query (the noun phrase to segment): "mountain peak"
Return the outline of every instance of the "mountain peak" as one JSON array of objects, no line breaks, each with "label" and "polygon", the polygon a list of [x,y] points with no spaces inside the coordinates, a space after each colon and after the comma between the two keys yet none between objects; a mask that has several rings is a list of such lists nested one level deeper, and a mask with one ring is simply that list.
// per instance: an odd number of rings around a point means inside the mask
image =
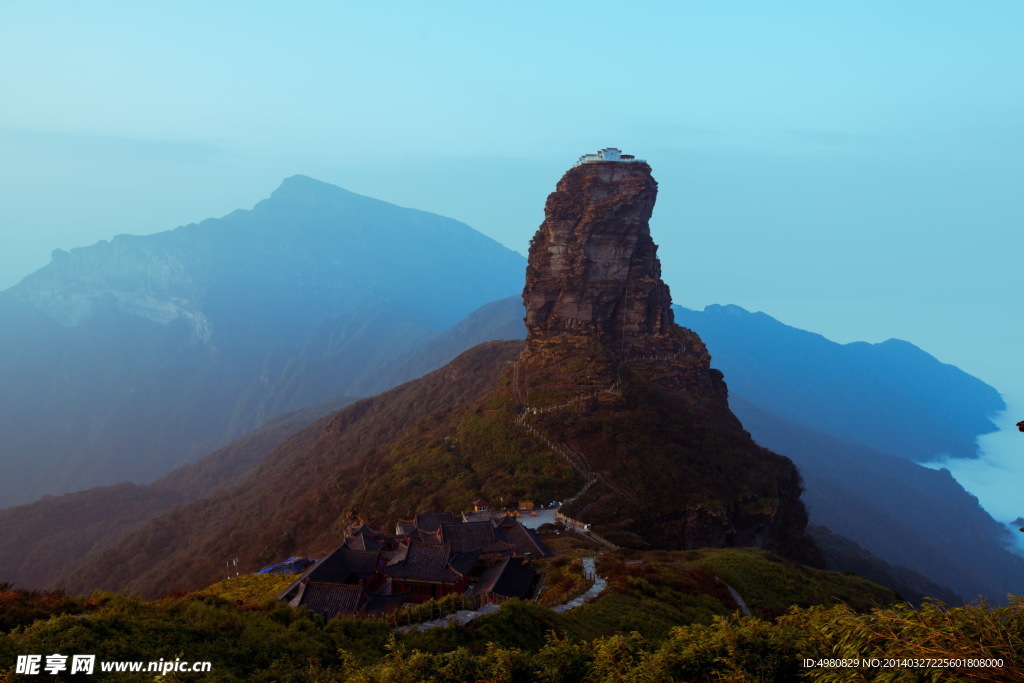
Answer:
[{"label": "mountain peak", "polygon": [[513,370],[511,385],[515,400],[523,406],[519,421],[572,463],[593,484],[566,509],[566,514],[631,543],[674,548],[755,544],[814,561],[816,552],[805,538],[806,512],[800,500],[799,474],[788,459],[757,447],[729,409],[723,375],[710,367],[711,357],[697,333],[676,325],[648,223],[657,196],[657,185],[646,162],[591,159],[587,155],[564,175],[545,205],[545,219],[532,241],[523,298],[526,308],[527,344]]},{"label": "mountain peak", "polygon": [[527,310],[528,341],[532,346],[556,335],[592,337],[618,355],[648,355],[673,352],[669,334],[673,324],[669,289],[662,280],[660,264],[648,224],[657,195],[657,185],[646,162],[598,161],[579,164],[567,171],[545,203],[545,219],[531,243],[528,272],[523,297]]},{"label": "mountain peak", "polygon": [[303,175],[299,174],[285,178],[276,190],[272,192],[271,199],[292,198],[301,198],[306,199],[317,196],[330,197],[353,197],[358,195],[338,186]]}]

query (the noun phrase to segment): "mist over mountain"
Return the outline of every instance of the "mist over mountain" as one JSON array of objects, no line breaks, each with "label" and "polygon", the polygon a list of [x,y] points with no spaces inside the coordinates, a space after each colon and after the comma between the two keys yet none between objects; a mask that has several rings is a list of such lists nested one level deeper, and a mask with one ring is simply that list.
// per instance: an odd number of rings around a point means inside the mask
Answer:
[{"label": "mist over mountain", "polygon": [[[730,388],[730,405],[759,443],[793,458],[803,474],[811,520],[847,537],[890,563],[918,571],[969,599],[981,594],[1001,600],[1008,592],[1023,593],[1024,560],[1007,550],[1007,533],[947,471],[926,468],[911,462],[943,451],[973,455],[975,438],[991,429],[990,414],[1004,406],[998,391],[955,367],[945,364],[908,342],[838,344],[814,333],[788,326],[763,313],[752,313],[732,305],[696,311],[673,305],[677,319],[708,340],[713,366],[723,371]],[[517,297],[487,307],[474,315],[489,314],[486,325],[524,338],[527,328],[518,322],[523,310]]]},{"label": "mist over mountain", "polygon": [[997,390],[956,367],[942,363],[909,342],[893,339],[877,344],[861,342],[840,345],[820,335],[790,327],[765,314],[748,312],[737,306],[712,305],[699,312],[678,308],[679,321],[699,332],[713,351],[716,365],[728,375],[731,390],[787,420],[807,428],[826,431],[838,437],[919,462],[929,461],[941,453],[957,457],[977,456],[976,436],[997,430],[989,416],[1006,408]]},{"label": "mist over mountain", "polygon": [[524,258],[458,221],[372,199],[301,176],[294,176],[252,209],[145,237],[125,236],[69,252],[55,250],[52,263],[0,295],[0,372],[6,387],[0,398],[0,431],[6,475],[0,482],[0,507],[28,501],[43,493],[56,493],[125,480],[144,482],[252,430],[269,417],[338,395],[375,392],[387,387],[380,374],[418,342],[431,338],[486,302],[513,293],[520,287]]},{"label": "mist over mountain", "polygon": [[45,588],[75,570],[92,555],[100,552],[148,521],[174,506],[213,494],[237,484],[257,466],[284,440],[316,420],[353,402],[353,398],[339,397],[270,419],[258,429],[194,462],[180,466],[149,484],[124,483],[87,489],[57,496],[47,495],[34,502],[0,510],[0,527],[4,530],[0,543],[0,579],[25,588]]},{"label": "mist over mountain", "polygon": [[[366,198],[297,176],[252,210],[145,238],[129,237],[55,256],[54,263],[0,296],[0,369],[9,381],[0,401],[6,477],[0,483],[4,502],[29,500],[42,493],[126,480],[144,481],[252,430],[268,417],[310,406],[148,486],[120,485],[41,501],[3,513],[10,543],[0,546],[0,578],[49,582],[69,573],[171,506],[238,485],[284,437],[340,404],[319,402],[342,393],[369,395],[439,367],[481,341],[526,337],[521,298],[488,299],[521,286],[523,259],[459,223]],[[725,371],[732,405],[758,442],[794,458],[804,475],[811,517],[891,563],[915,569],[967,597],[1019,592],[1020,561],[1003,549],[1006,534],[949,475],[912,464],[941,452],[973,456],[975,437],[992,429],[987,416],[1003,406],[997,391],[905,342],[839,344],[735,306],[711,306],[700,312],[672,306],[678,320],[706,339],[714,367]]]},{"label": "mist over mountain", "polygon": [[1024,594],[1024,559],[1008,550],[1009,532],[982,509],[976,498],[962,488],[947,470],[935,470],[911,463],[907,459],[838,438],[824,431],[812,430],[793,424],[735,394],[729,404],[761,445],[787,454],[799,467],[805,483],[804,499],[812,521],[851,540],[885,561],[919,572],[971,601],[981,595],[997,601],[1005,600],[1006,594]]},{"label": "mist over mountain", "polygon": [[224,552],[240,558],[245,566],[296,553],[316,554],[354,519],[383,528],[420,510],[458,510],[480,495],[493,500],[564,500],[560,509],[612,543],[635,548],[692,549],[707,547],[756,546],[797,561],[820,565],[821,557],[806,534],[807,514],[800,500],[801,478],[791,460],[755,444],[728,407],[726,387],[698,335],[673,323],[671,304],[648,225],[658,189],[647,163],[597,160],[568,170],[545,205],[545,220],[532,241],[523,296],[526,307],[527,342],[489,342],[475,346],[439,370],[380,395],[359,402],[294,434],[236,485],[214,495],[172,508],[85,561],[60,584],[77,591],[98,586],[152,594],[203,585],[216,577]]}]

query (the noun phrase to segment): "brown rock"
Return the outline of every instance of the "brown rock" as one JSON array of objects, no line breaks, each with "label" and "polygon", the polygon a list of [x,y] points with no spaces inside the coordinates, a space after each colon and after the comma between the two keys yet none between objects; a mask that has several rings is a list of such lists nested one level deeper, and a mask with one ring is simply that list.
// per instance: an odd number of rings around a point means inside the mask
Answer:
[{"label": "brown rock", "polygon": [[661,279],[660,264],[648,224],[657,194],[657,185],[646,162],[606,162],[580,164],[566,173],[546,202],[546,218],[531,243],[524,297],[529,345],[535,346],[557,336],[586,336],[597,340],[617,356],[675,352],[675,343],[671,337],[673,318],[669,289]]},{"label": "brown rock", "polygon": [[818,554],[805,535],[807,514],[800,500],[801,478],[790,460],[756,445],[728,407],[727,389],[721,373],[711,368],[711,357],[697,333],[674,324],[669,289],[662,280],[660,264],[648,224],[657,195],[657,185],[646,162],[596,161],[580,164],[566,172],[546,202],[545,220],[532,240],[523,298],[526,308],[527,344],[514,370],[514,394],[527,408],[530,424],[585,464],[596,484],[569,507],[569,513],[623,542],[663,548],[751,545],[774,549],[788,556],[816,563]]}]

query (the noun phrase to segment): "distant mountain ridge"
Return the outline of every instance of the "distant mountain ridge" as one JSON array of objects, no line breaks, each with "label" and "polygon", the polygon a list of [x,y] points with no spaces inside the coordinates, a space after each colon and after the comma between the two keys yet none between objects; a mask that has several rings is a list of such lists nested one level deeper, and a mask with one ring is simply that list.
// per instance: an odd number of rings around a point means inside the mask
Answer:
[{"label": "distant mountain ridge", "polygon": [[705,338],[721,368],[729,378],[732,391],[792,422],[808,428],[827,431],[839,437],[919,462],[928,461],[943,453],[956,457],[977,457],[976,436],[997,430],[989,417],[1007,406],[996,390],[954,366],[945,364],[908,342],[894,339],[877,344],[862,342],[839,344],[822,336],[786,325],[763,313],[751,313],[739,307],[712,305],[699,312],[676,308],[681,323],[694,328]]},{"label": "distant mountain ridge", "polygon": [[0,507],[25,502],[43,493],[57,493],[125,480],[148,481],[253,429],[269,417],[341,394],[371,394],[411,377],[395,377],[386,385],[378,377],[419,342],[433,337],[485,303],[518,290],[525,259],[458,221],[364,197],[303,176],[294,176],[252,209],[145,237],[123,235],[90,247],[55,252],[52,263],[0,294],[0,376],[6,381],[0,402],[1,458],[12,475],[0,479]]}]

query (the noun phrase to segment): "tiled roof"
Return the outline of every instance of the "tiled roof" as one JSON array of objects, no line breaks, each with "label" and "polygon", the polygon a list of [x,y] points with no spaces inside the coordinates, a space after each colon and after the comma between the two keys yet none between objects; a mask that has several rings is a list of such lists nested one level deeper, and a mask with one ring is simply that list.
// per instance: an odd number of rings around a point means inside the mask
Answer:
[{"label": "tiled roof", "polygon": [[380,555],[378,551],[343,550],[343,555],[350,568],[352,574],[361,577],[368,577],[374,574],[377,568]]},{"label": "tiled roof", "polygon": [[485,570],[471,592],[472,597],[494,595],[509,598],[517,598],[526,599],[530,597],[533,585],[537,575],[533,570],[525,567],[517,559],[508,557],[499,564]]},{"label": "tiled roof", "polygon": [[454,552],[479,552],[483,553],[502,552],[507,552],[512,549],[512,545],[498,540],[495,536],[493,524],[487,521],[446,524],[442,526],[441,531],[443,542],[451,544]]},{"label": "tiled roof", "polygon": [[382,553],[382,555],[385,559],[385,564],[389,566],[404,561],[408,554],[409,548],[413,541],[408,541],[399,545],[396,550],[388,553]]},{"label": "tiled roof", "polygon": [[380,549],[380,542],[365,534],[358,534],[346,539],[344,545],[350,549],[365,551],[375,551]]},{"label": "tiled roof", "polygon": [[455,515],[451,512],[440,512],[438,513],[417,513],[414,519],[416,528],[420,530],[429,532],[437,530],[442,525],[455,523]]},{"label": "tiled roof", "polygon": [[529,554],[535,557],[550,557],[555,554],[539,539],[536,533],[522,525],[518,520],[509,517],[498,521],[495,531],[496,538],[514,546],[516,555],[524,555]]},{"label": "tiled roof", "polygon": [[449,563],[452,548],[448,545],[432,545],[417,543],[411,543],[405,560],[380,568],[381,573],[395,578],[418,579],[433,581],[455,582],[462,578],[463,574],[453,568]]},{"label": "tiled roof", "polygon": [[438,545],[443,544],[441,529],[440,528],[431,532],[420,530],[419,539],[422,543]]},{"label": "tiled roof", "polygon": [[451,567],[464,576],[469,574],[476,562],[479,556],[480,552],[464,552],[460,553],[452,553],[449,559],[449,563]]},{"label": "tiled roof", "polygon": [[399,520],[396,525],[396,535],[412,536],[418,534],[415,520]]},{"label": "tiled roof", "polygon": [[372,538],[376,538],[380,535],[376,528],[365,524],[350,528],[346,536],[353,537],[359,535],[366,535]]},{"label": "tiled roof", "polygon": [[323,583],[345,584],[353,573],[341,552],[345,548],[339,548],[316,564],[305,573],[302,578]]},{"label": "tiled roof", "polygon": [[341,546],[302,575],[301,580],[319,583],[336,584],[353,583],[356,579],[370,577],[375,571],[378,563],[379,551],[370,551],[354,550]]},{"label": "tiled roof", "polygon": [[352,614],[359,611],[365,601],[365,597],[362,587],[343,585],[310,583],[306,585],[298,604],[304,605],[312,612],[330,618],[338,614]]},{"label": "tiled roof", "polygon": [[372,594],[368,594],[368,599],[361,609],[368,614],[378,614],[388,612],[399,608],[406,600],[409,593],[406,592],[388,595]]}]

